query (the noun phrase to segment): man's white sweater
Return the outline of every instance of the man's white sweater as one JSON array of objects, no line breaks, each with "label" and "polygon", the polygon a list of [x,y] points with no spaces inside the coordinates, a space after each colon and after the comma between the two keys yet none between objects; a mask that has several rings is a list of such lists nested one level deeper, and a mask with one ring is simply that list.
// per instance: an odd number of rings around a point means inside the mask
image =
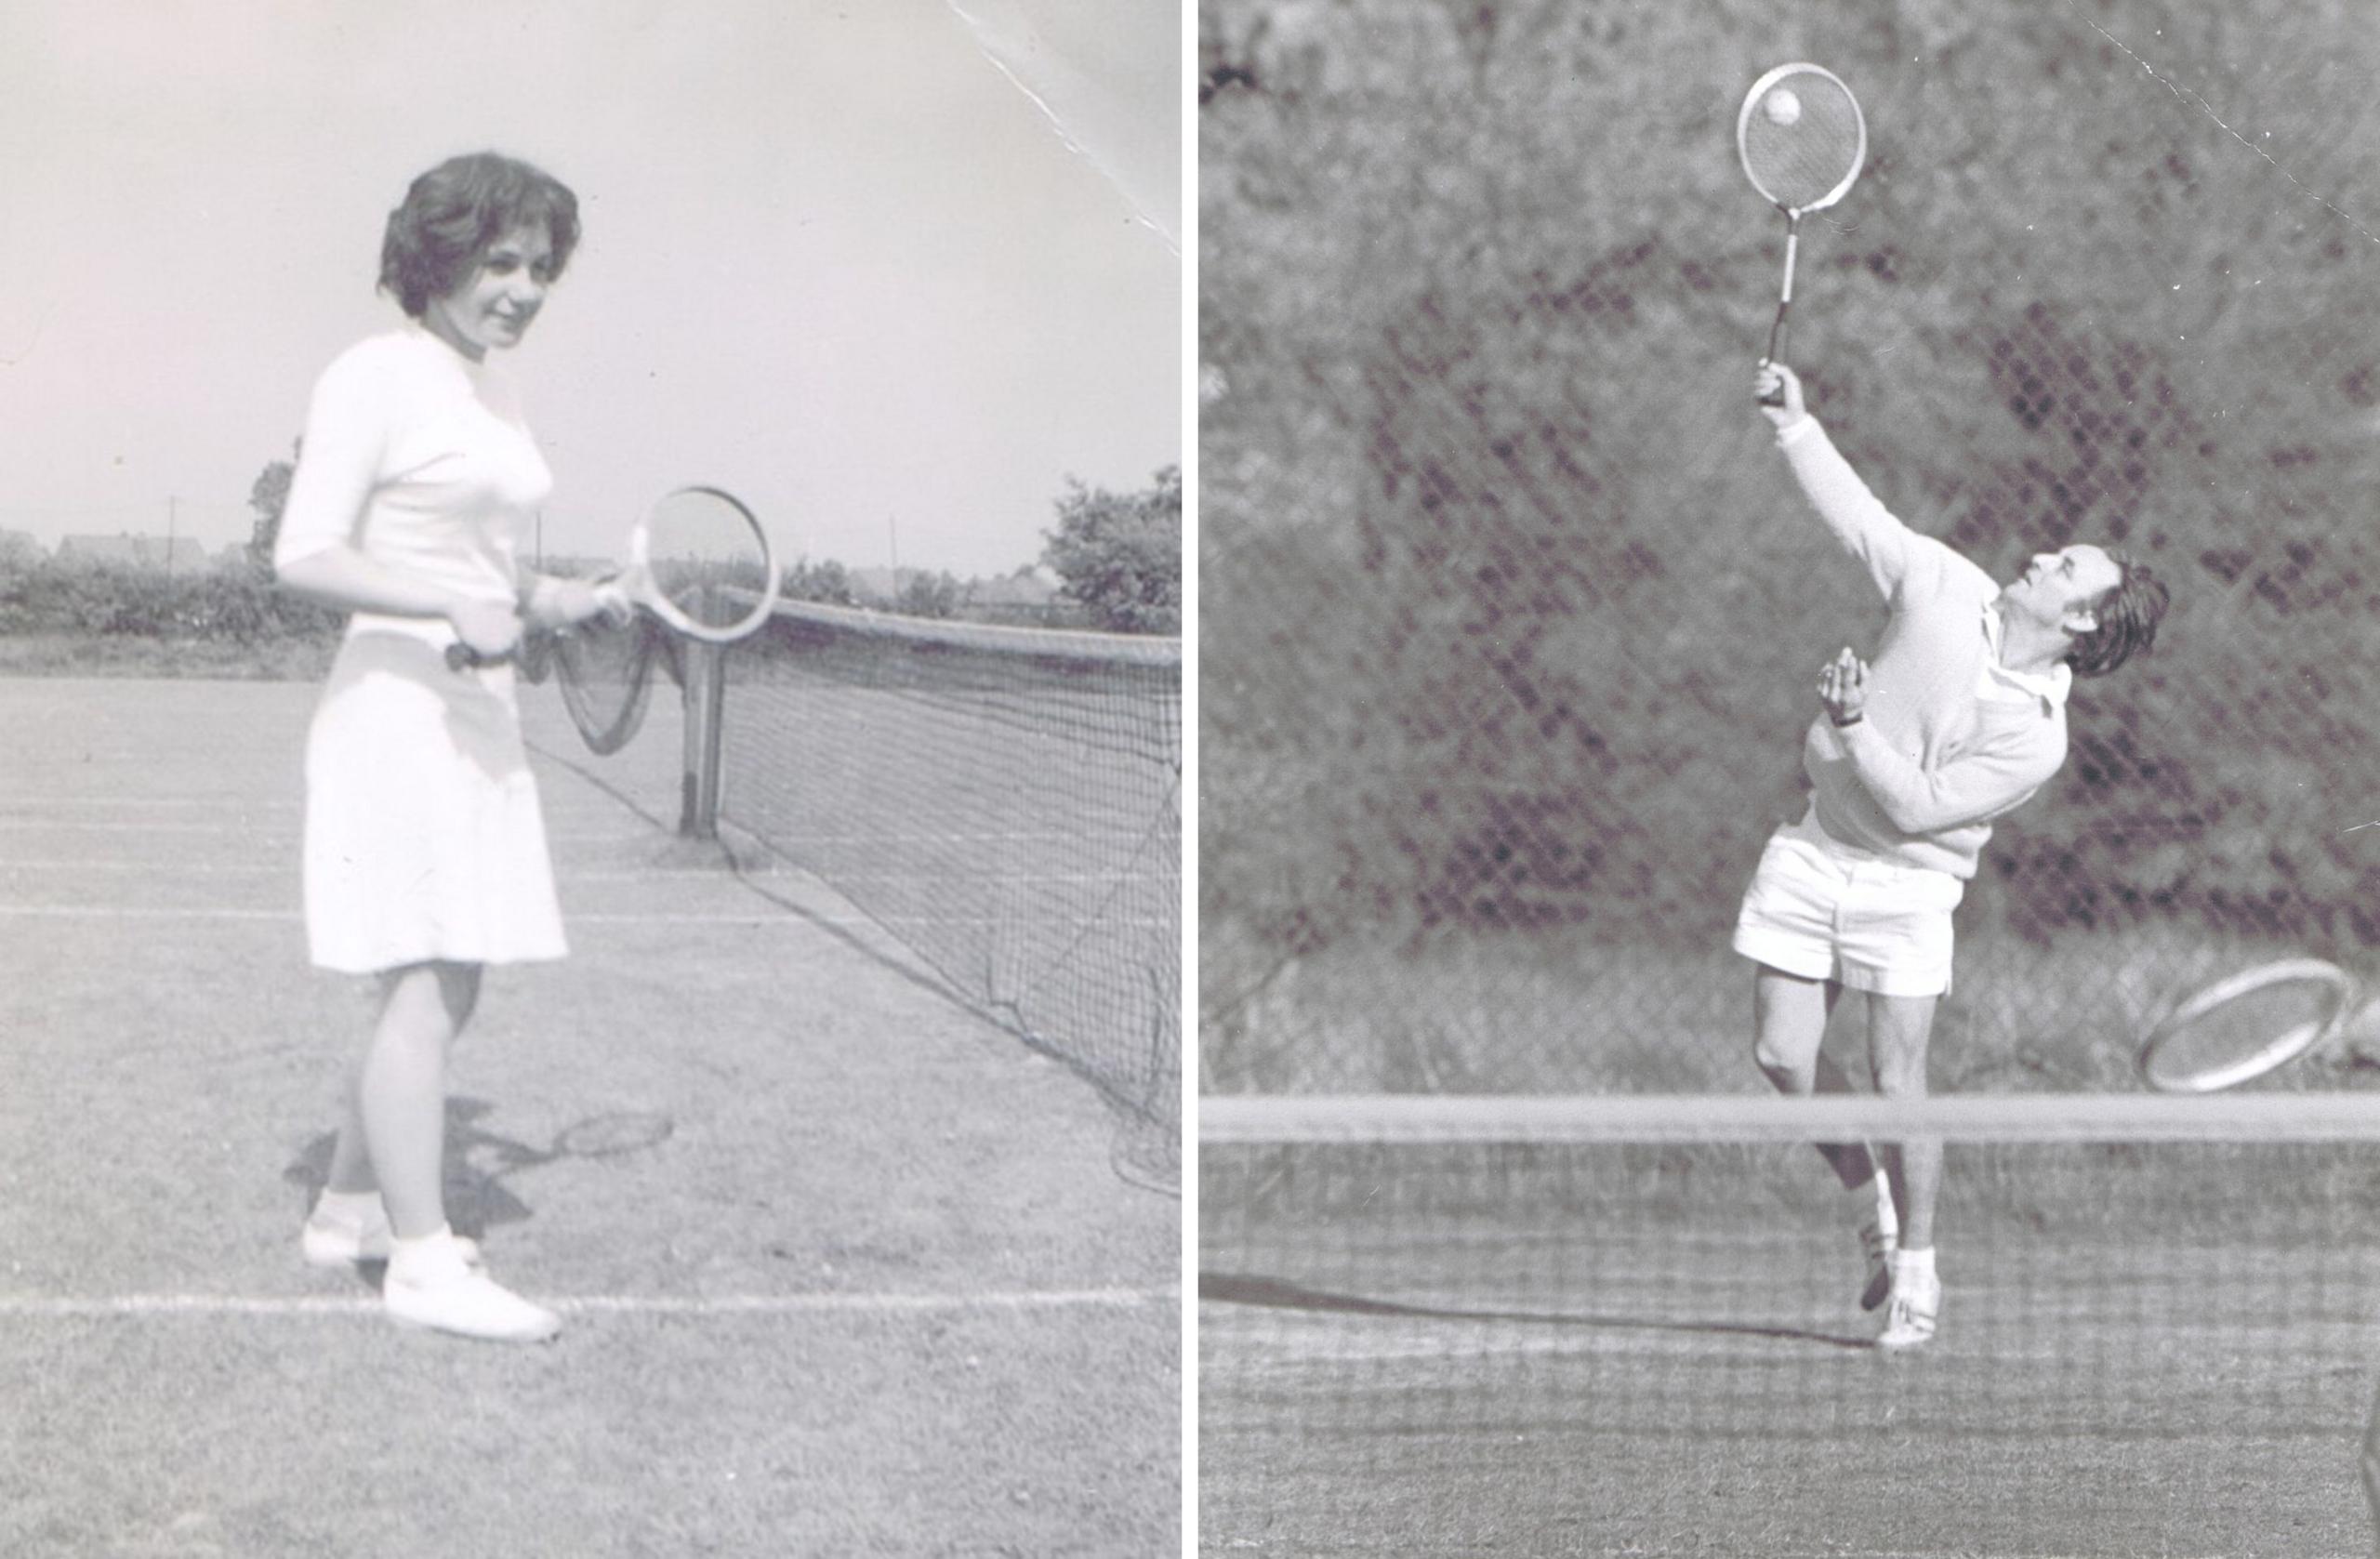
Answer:
[{"label": "man's white sweater", "polygon": [[1804,755],[1818,823],[1832,839],[1900,863],[1972,878],[1993,821],[2030,799],[2061,767],[2067,748],[2064,706],[2071,673],[2062,665],[2050,676],[2018,675],[1999,664],[1998,586],[1982,570],[1938,540],[1913,533],[1878,501],[1811,416],[1780,430],[1778,441],[1805,494],[1835,538],[1865,567],[1888,604],[1889,617],[1870,666],[1863,719],[1838,729],[1822,710],[1805,735]]}]

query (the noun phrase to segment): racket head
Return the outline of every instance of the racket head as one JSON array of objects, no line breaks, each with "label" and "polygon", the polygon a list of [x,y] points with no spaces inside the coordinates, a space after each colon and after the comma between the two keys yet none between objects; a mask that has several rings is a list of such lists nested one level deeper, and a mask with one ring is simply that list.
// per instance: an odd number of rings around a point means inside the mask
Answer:
[{"label": "racket head", "polygon": [[1851,90],[1833,73],[1815,64],[1797,62],[1773,68],[1753,83],[1739,110],[1736,139],[1744,171],[1755,190],[1792,217],[1833,205],[1852,188],[1864,165],[1866,147],[1865,119]]},{"label": "racket head", "polygon": [[2356,982],[2336,965],[2315,958],[2292,958],[2254,966],[2222,978],[2186,997],[2143,1041],[2135,1060],[2142,1078],[2151,1089],[2166,1093],[2202,1094],[2230,1088],[2268,1074],[2316,1047],[2338,1028],[2356,1000]]},{"label": "racket head", "polygon": [[652,619],[638,615],[623,623],[598,617],[554,635],[540,637],[544,655],[566,708],[588,748],[597,756],[608,756],[625,747],[639,733],[649,703],[654,665],[666,634]]},{"label": "racket head", "polygon": [[734,642],[756,631],[770,618],[782,585],[780,567],[764,528],[749,509],[731,495],[715,487],[696,485],[678,488],[651,508],[629,533],[625,584],[635,600],[677,632],[710,643]]}]

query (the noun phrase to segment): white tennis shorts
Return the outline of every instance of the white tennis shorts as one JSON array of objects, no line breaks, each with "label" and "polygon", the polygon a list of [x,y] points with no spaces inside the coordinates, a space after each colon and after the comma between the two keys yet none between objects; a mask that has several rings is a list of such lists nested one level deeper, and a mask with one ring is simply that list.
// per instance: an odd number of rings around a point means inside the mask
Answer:
[{"label": "white tennis shorts", "polygon": [[1778,829],[1768,840],[1740,908],[1731,945],[1742,956],[1799,977],[1835,980],[1849,988],[1895,997],[1939,996],[1950,989],[1953,948],[1952,912],[1964,895],[1964,880],[1943,871],[1892,862],[1831,839],[1807,813],[1800,822]]}]

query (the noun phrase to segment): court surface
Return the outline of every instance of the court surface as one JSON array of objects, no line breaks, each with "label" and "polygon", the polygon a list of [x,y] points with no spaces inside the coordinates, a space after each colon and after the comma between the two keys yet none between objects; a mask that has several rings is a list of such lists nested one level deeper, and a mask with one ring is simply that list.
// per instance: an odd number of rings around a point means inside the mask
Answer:
[{"label": "court surface", "polygon": [[2195,1243],[2161,1227],[2126,1236],[2122,1218],[2086,1238],[2011,1220],[1959,1240],[1955,1161],[1941,1249],[1947,1294],[1940,1337],[1927,1349],[1889,1356],[1866,1346],[1875,1322],[1857,1309],[1857,1246],[1824,1220],[1749,1215],[1717,1198],[1613,1227],[1582,1217],[1416,1216],[1348,1205],[1296,1225],[1239,1217],[1208,1179],[1201,1202],[1199,1547],[1208,1555],[1758,1555],[1765,1559],[1967,1559],[2369,1555],[2373,1541],[2356,1478],[2356,1449],[2380,1372],[2380,1264],[2370,1249],[2263,1242],[2248,1228],[2217,1228]]},{"label": "court surface", "polygon": [[1180,1201],[1127,1185],[1110,1168],[1114,1121],[1079,1079],[955,1007],[846,905],[798,873],[779,875],[766,899],[674,838],[680,731],[665,694],[634,746],[612,760],[586,754],[549,687],[522,692],[574,954],[563,963],[492,971],[450,1080],[449,1209],[503,1280],[565,1315],[556,1344],[519,1349],[401,1332],[379,1316],[372,1279],[303,1268],[296,1235],[326,1163],[337,1079],[370,1022],[370,985],[308,969],[298,912],[299,755],[316,689],[295,683],[0,679],[0,1552],[51,1555],[1173,1554],[1181,1544]]}]

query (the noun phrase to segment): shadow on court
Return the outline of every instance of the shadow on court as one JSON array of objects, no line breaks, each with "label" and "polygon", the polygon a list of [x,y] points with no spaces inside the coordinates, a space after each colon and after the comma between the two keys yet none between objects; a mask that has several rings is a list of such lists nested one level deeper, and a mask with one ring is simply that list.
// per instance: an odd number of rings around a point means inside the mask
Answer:
[{"label": "shadow on court", "polygon": [[[443,1183],[451,1224],[457,1233],[476,1237],[497,1226],[528,1222],[536,1213],[510,1187],[513,1177],[572,1158],[606,1159],[648,1150],[669,1139],[676,1127],[668,1116],[651,1112],[617,1111],[589,1116],[567,1126],[546,1145],[533,1144],[492,1129],[486,1122],[496,1107],[485,1101],[456,1096],[447,1102]],[[311,1140],[284,1172],[284,1181],[302,1191],[309,1205],[325,1186],[337,1134],[326,1132]]]},{"label": "shadow on court", "polygon": [[[1830,1209],[1810,1208],[1748,1223],[1717,1189],[1700,1222],[1614,1188],[1607,1204],[1543,1227],[1439,1223],[1383,1198],[1376,1210],[1239,1219],[1218,1197],[1202,1200],[1199,1428],[1201,1552],[1498,1554],[1712,1554],[2005,1559],[2023,1554],[2341,1555],[2369,1550],[2354,1451],[2373,1392],[2369,1307],[2380,1257],[2360,1244],[2271,1243],[2268,1231],[2080,1228],[2058,1220],[1990,1231],[1977,1216],[1951,1252],[1941,1335],[1926,1348],[1884,1354],[1846,1335],[1859,1325]],[[2269,1184],[2276,1206],[2298,1193]]]},{"label": "shadow on court", "polygon": [[1618,1331],[1734,1336],[1807,1343],[1835,1349],[1871,1352],[1871,1338],[1818,1332],[1797,1328],[1723,1321],[1680,1320],[1599,1314],[1448,1308],[1401,1303],[1324,1290],[1288,1281],[1253,1275],[1200,1272],[1197,1297],[1203,1302],[1355,1315],[1444,1320],[1495,1322]]}]

